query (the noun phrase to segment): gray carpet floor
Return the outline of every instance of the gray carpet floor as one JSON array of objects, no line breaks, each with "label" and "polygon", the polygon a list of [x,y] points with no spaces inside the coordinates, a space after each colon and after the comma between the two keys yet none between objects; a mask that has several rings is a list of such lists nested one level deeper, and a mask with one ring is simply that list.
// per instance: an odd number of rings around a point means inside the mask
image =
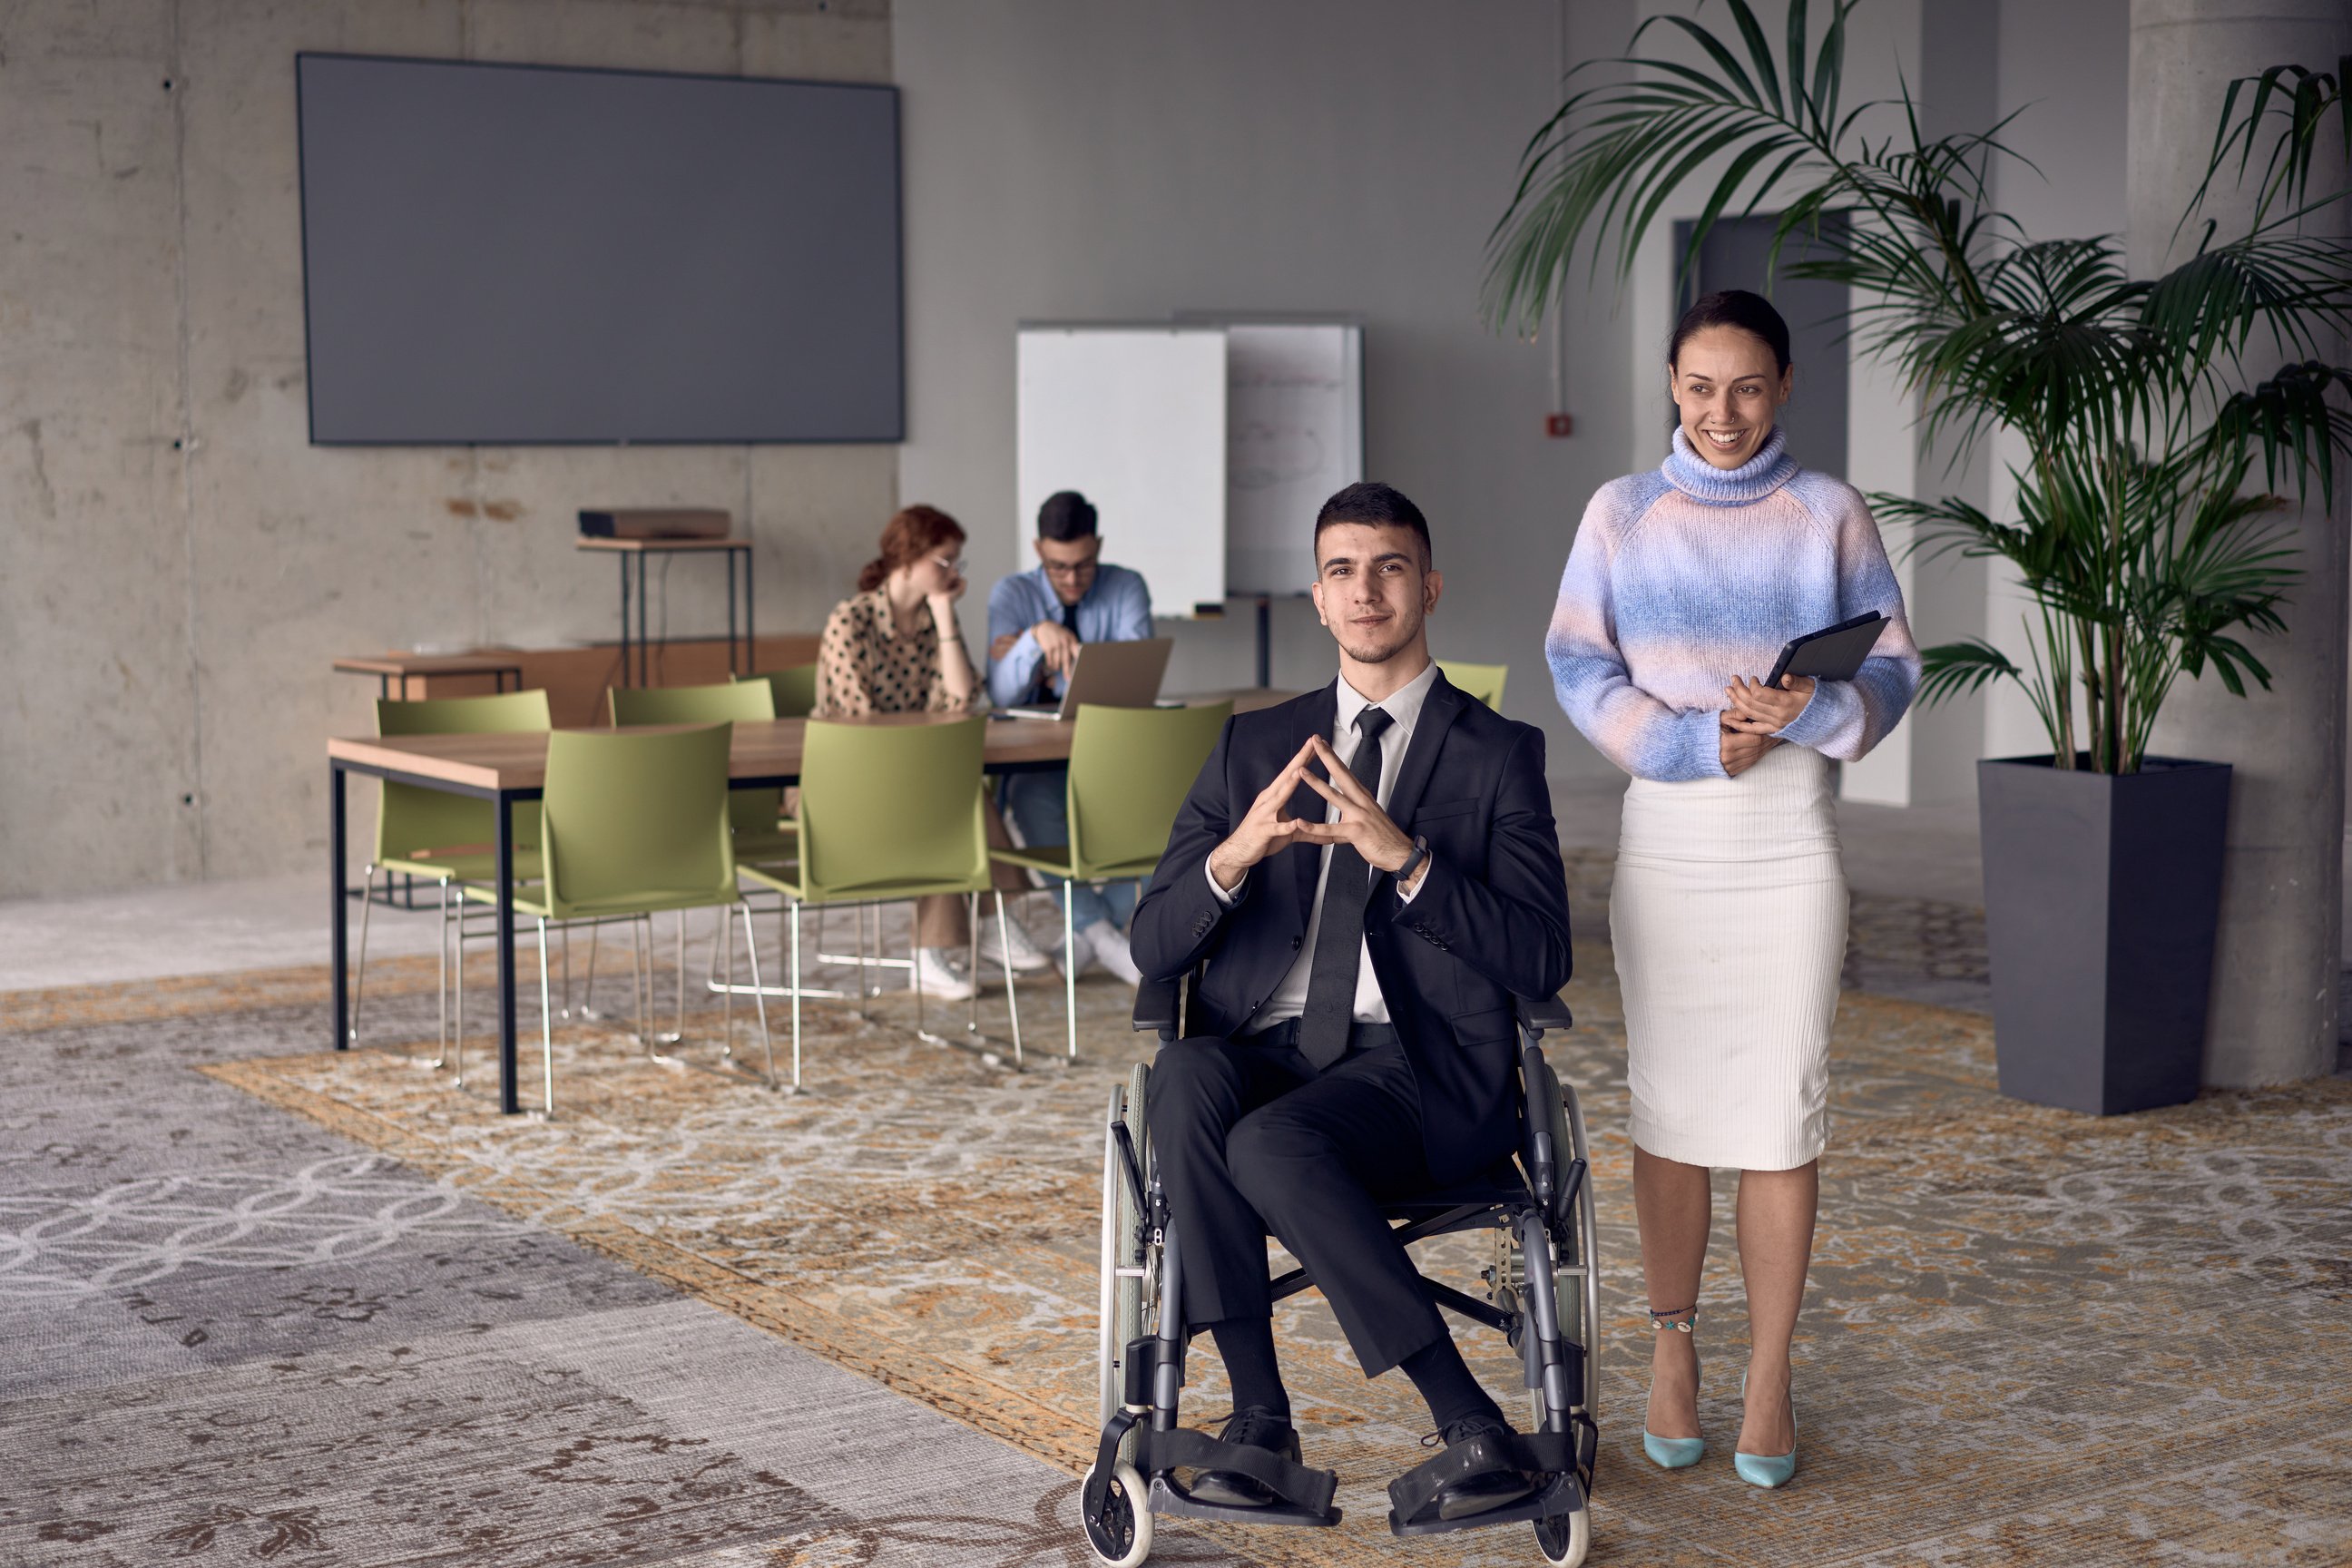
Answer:
[{"label": "gray carpet floor", "polygon": [[[1077,1564],[1088,1560],[1076,1545],[1074,1485],[1062,1472],[531,1225],[518,1221],[191,1070],[206,1060],[318,1049],[325,1026],[316,1007],[0,1036],[0,1564]],[[381,1021],[431,1032],[430,996],[385,1000]],[[1227,1561],[1171,1535],[1155,1561]]]}]

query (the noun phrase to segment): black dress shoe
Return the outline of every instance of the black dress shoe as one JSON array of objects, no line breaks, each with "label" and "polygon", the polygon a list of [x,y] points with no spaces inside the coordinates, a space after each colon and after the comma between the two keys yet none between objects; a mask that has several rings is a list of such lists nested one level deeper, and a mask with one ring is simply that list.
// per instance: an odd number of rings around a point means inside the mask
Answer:
[{"label": "black dress shoe", "polygon": [[[1441,1489],[1435,1500],[1439,1519],[1449,1521],[1470,1517],[1519,1500],[1535,1490],[1535,1482],[1521,1470],[1505,1469],[1473,1474]],[[1481,1415],[1465,1418],[1444,1428],[1440,1435],[1448,1448],[1484,1434],[1513,1435],[1513,1428],[1503,1419]]]},{"label": "black dress shoe", "polygon": [[[1290,1421],[1265,1407],[1253,1405],[1237,1410],[1228,1420],[1219,1436],[1223,1442],[1260,1448],[1283,1455],[1295,1464],[1301,1459],[1300,1442]],[[1191,1486],[1192,1497],[1200,1501],[1234,1507],[1265,1507],[1276,1501],[1275,1494],[1257,1480],[1234,1471],[1212,1469],[1202,1472]]]}]

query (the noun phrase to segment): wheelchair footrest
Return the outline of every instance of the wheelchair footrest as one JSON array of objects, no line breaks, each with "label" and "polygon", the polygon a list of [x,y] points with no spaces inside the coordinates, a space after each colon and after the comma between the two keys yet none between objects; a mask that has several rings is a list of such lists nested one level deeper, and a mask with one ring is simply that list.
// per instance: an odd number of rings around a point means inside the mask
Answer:
[{"label": "wheelchair footrest", "polygon": [[[1333,1504],[1338,1479],[1333,1471],[1307,1468],[1267,1449],[1223,1442],[1202,1432],[1182,1429],[1141,1432],[1137,1468],[1150,1478],[1151,1511],[1244,1522],[1327,1526],[1339,1523],[1340,1512]],[[1171,1473],[1178,1468],[1232,1471],[1257,1481],[1274,1493],[1277,1501],[1262,1507],[1242,1507],[1200,1500],[1176,1482]]]},{"label": "wheelchair footrest", "polygon": [[[1532,1434],[1486,1434],[1450,1447],[1391,1483],[1390,1528],[1398,1536],[1429,1534],[1572,1514],[1586,1504],[1585,1475],[1572,1434],[1538,1431]],[[1439,1517],[1438,1498],[1446,1488],[1475,1476],[1512,1472],[1533,1478],[1538,1483],[1528,1496],[1485,1511],[1451,1520]]]}]

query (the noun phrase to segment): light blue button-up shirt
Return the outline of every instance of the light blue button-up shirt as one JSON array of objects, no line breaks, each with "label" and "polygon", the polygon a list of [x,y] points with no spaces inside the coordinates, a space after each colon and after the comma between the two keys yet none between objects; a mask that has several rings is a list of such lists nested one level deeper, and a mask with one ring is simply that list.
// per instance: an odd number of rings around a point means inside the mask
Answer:
[{"label": "light blue button-up shirt", "polygon": [[[994,585],[989,599],[989,645],[1005,634],[1018,633],[1017,639],[1003,658],[991,661],[987,684],[992,701],[1000,708],[1030,700],[1043,656],[1031,628],[1041,620],[1061,621],[1063,605],[1042,566],[1004,577]],[[1139,574],[1121,566],[1103,564],[1077,606],[1077,636],[1082,643],[1148,639],[1153,635],[1148,586]],[[1058,698],[1066,682],[1059,675],[1051,679],[1050,691]]]}]

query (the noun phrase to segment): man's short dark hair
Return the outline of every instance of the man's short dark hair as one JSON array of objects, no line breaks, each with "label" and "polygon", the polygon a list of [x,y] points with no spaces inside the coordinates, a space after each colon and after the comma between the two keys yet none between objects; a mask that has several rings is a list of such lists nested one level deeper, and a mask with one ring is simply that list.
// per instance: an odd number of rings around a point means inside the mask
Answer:
[{"label": "man's short dark hair", "polygon": [[1038,536],[1045,540],[1066,542],[1094,537],[1097,533],[1097,510],[1078,491],[1066,490],[1054,493],[1042,504],[1038,516]]},{"label": "man's short dark hair", "polygon": [[1325,527],[1345,523],[1404,527],[1421,541],[1424,568],[1434,561],[1427,521],[1419,508],[1408,498],[1390,485],[1375,481],[1360,481],[1343,488],[1326,501],[1317,515],[1315,532],[1318,541]]}]

